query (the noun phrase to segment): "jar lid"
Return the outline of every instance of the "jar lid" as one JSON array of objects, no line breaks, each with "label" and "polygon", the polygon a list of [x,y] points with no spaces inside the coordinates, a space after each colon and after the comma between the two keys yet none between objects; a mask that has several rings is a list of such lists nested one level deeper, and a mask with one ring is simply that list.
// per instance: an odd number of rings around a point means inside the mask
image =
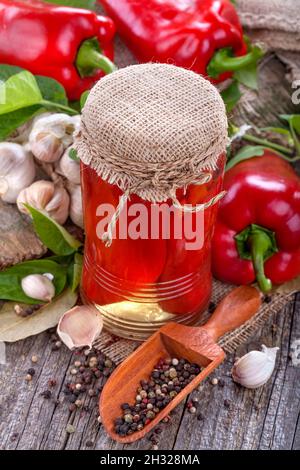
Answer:
[{"label": "jar lid", "polygon": [[172,197],[177,189],[202,179],[204,170],[214,169],[219,155],[225,151],[228,142],[227,129],[227,121],[224,103],[216,88],[208,81],[201,76],[191,71],[171,65],[150,63],[125,67],[100,79],[90,93],[82,113],[81,128],[75,140],[75,147],[81,160],[95,170],[102,179],[119,186],[122,191],[137,194],[144,199],[154,202],[162,202]]}]

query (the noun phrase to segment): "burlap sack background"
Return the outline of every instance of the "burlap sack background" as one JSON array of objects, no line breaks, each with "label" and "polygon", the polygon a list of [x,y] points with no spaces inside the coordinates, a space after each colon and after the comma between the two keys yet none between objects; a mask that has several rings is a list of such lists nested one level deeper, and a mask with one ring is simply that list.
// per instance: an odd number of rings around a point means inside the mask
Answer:
[{"label": "burlap sack background", "polygon": [[288,67],[287,79],[293,81],[300,78],[300,0],[237,0],[237,9],[246,34],[254,41],[262,43],[268,51],[276,52],[277,56]]},{"label": "burlap sack background", "polygon": [[[255,317],[233,332],[225,335],[219,340],[219,344],[223,347],[225,351],[229,353],[235,351],[239,345],[246,342],[259,328],[263,327],[265,320],[269,317],[280,311],[291,299],[292,293],[287,294],[275,293],[271,296],[271,301],[268,303],[263,303],[261,308]],[[96,348],[101,350],[117,364],[123,361],[139,344],[139,343],[114,336],[107,332],[103,332],[95,344]],[[118,67],[124,67],[128,65],[137,63],[135,58],[117,36],[115,44],[115,61]],[[234,287],[215,280],[214,279],[213,286],[212,302],[217,304],[221,298]],[[205,323],[210,314],[207,311],[202,314],[200,323]]]}]

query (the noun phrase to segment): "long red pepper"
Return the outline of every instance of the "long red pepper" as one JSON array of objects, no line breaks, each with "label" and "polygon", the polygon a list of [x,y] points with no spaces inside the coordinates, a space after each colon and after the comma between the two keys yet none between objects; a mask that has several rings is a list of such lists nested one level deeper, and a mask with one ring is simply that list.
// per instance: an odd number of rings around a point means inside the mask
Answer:
[{"label": "long red pepper", "polygon": [[221,201],[213,241],[213,273],[220,280],[236,284],[248,284],[257,280],[262,291],[267,292],[271,289],[272,283],[279,284],[292,279],[300,274],[300,179],[290,165],[273,152],[266,150],[262,157],[253,157],[248,160],[241,162],[226,172],[224,182],[224,188],[227,192],[225,198]]},{"label": "long red pepper", "polygon": [[236,11],[230,0],[99,0],[99,2],[113,19],[121,36],[140,62],[156,61],[166,63],[170,62],[182,67],[190,69],[205,76],[213,77],[213,81],[221,81],[228,77],[234,71],[256,62],[261,55],[261,51],[257,47],[247,54],[247,46],[243,38],[242,28]]},{"label": "long red pepper", "polygon": [[94,12],[86,10],[59,6],[41,2],[37,0],[0,0],[0,63],[4,63],[19,66],[31,71],[32,73],[52,77],[61,83],[66,89],[69,99],[74,100],[79,99],[83,91],[87,90],[102,76],[113,71],[115,67],[111,61],[113,57],[113,46],[112,42],[115,31],[114,23],[110,18],[98,15]]}]

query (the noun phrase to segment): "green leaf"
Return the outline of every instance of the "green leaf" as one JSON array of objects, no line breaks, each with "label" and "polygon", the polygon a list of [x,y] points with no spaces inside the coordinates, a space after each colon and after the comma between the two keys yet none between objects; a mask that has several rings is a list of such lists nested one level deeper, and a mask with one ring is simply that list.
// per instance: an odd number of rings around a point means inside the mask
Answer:
[{"label": "green leaf", "polygon": [[68,102],[67,96],[64,87],[60,83],[53,79],[45,76],[40,76],[35,76],[37,83],[42,95],[44,100],[50,101],[56,103],[67,106]]},{"label": "green leaf", "polygon": [[24,205],[29,211],[33,219],[33,224],[36,232],[41,240],[51,251],[57,255],[69,255],[73,253],[78,250],[81,245],[81,243],[77,240],[63,227],[52,219],[47,215],[40,211],[26,204]]},{"label": "green leaf", "polygon": [[6,64],[0,64],[0,79],[1,81],[5,81],[12,76],[25,70],[19,67]]},{"label": "green leaf", "polygon": [[[52,101],[52,102],[64,105],[68,105],[68,101],[64,87],[58,82],[54,79],[44,76],[36,75],[35,77],[36,81],[41,93],[44,100]],[[10,77],[26,70],[19,67],[5,64],[0,64],[0,81],[7,81]]]},{"label": "green leaf", "polygon": [[12,76],[4,82],[0,84],[0,97],[3,99],[0,103],[0,115],[33,105],[38,104],[42,101],[43,98],[36,81],[34,75],[27,71],[22,71]]},{"label": "green leaf", "polygon": [[282,119],[288,121],[288,122],[294,129],[299,135],[300,133],[300,114],[295,114],[289,115],[283,114],[279,116]]},{"label": "green leaf", "polygon": [[290,136],[290,134],[289,130],[283,127],[276,127],[268,126],[270,127],[266,127],[259,129],[262,131],[267,131],[271,132],[278,133],[288,136]]},{"label": "green leaf", "polygon": [[45,259],[27,261],[14,266],[0,272],[0,299],[5,300],[12,300],[16,302],[22,302],[32,304],[40,304],[41,300],[32,299],[25,294],[21,286],[21,282],[23,278],[31,274],[41,274],[50,273],[54,276],[53,283],[55,287],[55,296],[59,295],[64,289],[66,282],[66,269],[53,261]]},{"label": "green leaf", "polygon": [[79,163],[80,160],[78,156],[77,151],[75,148],[70,148],[69,152],[68,153],[69,158],[75,161],[78,161]]},{"label": "green leaf", "polygon": [[256,90],[258,89],[258,81],[257,68],[257,64],[255,63],[239,70],[235,71],[233,77],[240,83],[246,86],[251,89]]},{"label": "green leaf", "polygon": [[68,6],[72,7],[79,8],[94,10],[95,8],[96,0],[42,0],[48,3],[50,3],[58,5]]},{"label": "green leaf", "polygon": [[79,113],[68,106],[68,100],[64,88],[55,80],[51,78],[42,76],[35,76],[22,68],[0,63],[0,114],[2,117],[0,120],[0,141],[5,139],[8,136],[16,129],[30,119],[36,114],[44,109],[54,110],[74,115]]},{"label": "green leaf", "polygon": [[226,171],[230,169],[237,164],[252,157],[256,156],[260,156],[264,155],[265,147],[261,146],[243,146],[235,155],[235,156],[230,159],[226,166]]},{"label": "green leaf", "polygon": [[7,113],[1,116],[0,123],[0,141],[4,140],[16,129],[31,119],[43,109],[39,105],[34,105],[29,107]]},{"label": "green leaf", "polygon": [[293,141],[297,154],[298,155],[300,155],[300,141],[298,138],[297,134],[300,135],[300,114],[295,114],[291,115],[280,115],[280,118],[284,120],[288,121],[289,125],[290,131]]},{"label": "green leaf", "polygon": [[90,92],[90,90],[87,90],[81,94],[80,101],[80,106],[81,112],[86,102]]},{"label": "green leaf", "polygon": [[83,257],[80,253],[75,253],[74,260],[74,262],[69,266],[67,275],[68,283],[68,284],[73,292],[76,290],[80,283],[82,271]]},{"label": "green leaf", "polygon": [[293,146],[294,144],[294,142],[291,133],[288,129],[281,127],[267,127],[259,129],[264,132],[271,132],[271,133],[283,135],[286,139],[288,145]]},{"label": "green leaf", "polygon": [[78,115],[79,114],[81,113],[80,101],[79,100],[73,101],[69,102],[69,106],[75,111],[76,111]]},{"label": "green leaf", "polygon": [[238,83],[234,80],[233,83],[229,85],[226,89],[221,92],[221,95],[226,106],[227,113],[231,112],[241,97],[241,93],[239,89]]},{"label": "green leaf", "polygon": [[63,256],[57,255],[53,255],[44,259],[50,260],[55,262],[65,267],[66,268],[68,268],[71,263],[72,263],[74,258],[74,254],[69,255]]}]

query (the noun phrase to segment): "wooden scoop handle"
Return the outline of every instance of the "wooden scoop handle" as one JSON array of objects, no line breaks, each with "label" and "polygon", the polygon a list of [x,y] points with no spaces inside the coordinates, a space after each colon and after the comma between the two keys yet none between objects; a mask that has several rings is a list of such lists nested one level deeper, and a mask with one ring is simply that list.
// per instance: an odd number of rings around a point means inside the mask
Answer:
[{"label": "wooden scoop handle", "polygon": [[218,305],[216,309],[206,324],[201,329],[205,329],[214,340],[216,342],[218,338],[231,331],[237,328],[243,324],[256,314],[261,304],[261,294],[256,288],[249,286],[241,286],[234,289],[228,294],[224,298]]}]

